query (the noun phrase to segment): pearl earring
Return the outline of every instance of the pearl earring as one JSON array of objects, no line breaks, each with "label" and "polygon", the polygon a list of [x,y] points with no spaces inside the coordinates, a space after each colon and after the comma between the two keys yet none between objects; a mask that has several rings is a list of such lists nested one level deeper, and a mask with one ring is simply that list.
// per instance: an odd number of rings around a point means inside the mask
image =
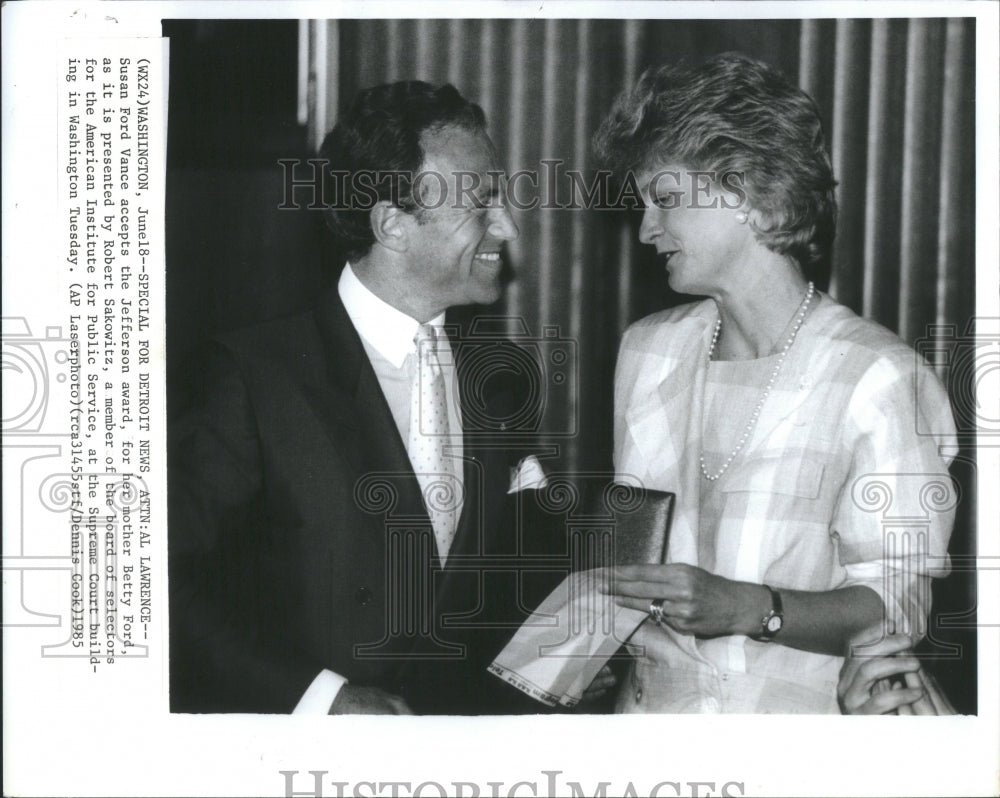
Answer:
[{"label": "pearl earring", "polygon": [[734,215],[738,223],[743,224],[747,223],[748,219],[748,214],[744,211],[739,211]]}]

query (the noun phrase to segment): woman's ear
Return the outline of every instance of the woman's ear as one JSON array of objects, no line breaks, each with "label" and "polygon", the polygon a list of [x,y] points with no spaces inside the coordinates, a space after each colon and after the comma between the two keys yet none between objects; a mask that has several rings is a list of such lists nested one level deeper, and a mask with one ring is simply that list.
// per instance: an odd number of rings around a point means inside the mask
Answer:
[{"label": "woman's ear", "polygon": [[411,226],[415,221],[414,217],[400,208],[386,201],[379,201],[370,212],[370,223],[376,242],[386,248],[396,252],[405,252],[409,245],[409,231]]}]

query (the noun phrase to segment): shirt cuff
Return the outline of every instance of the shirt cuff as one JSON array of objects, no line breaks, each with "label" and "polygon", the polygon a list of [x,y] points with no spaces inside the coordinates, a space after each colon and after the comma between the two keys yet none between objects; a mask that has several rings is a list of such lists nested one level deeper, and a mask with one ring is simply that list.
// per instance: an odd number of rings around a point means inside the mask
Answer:
[{"label": "shirt cuff", "polygon": [[293,710],[291,714],[328,714],[342,686],[346,683],[347,679],[330,670],[322,670],[314,679]]}]

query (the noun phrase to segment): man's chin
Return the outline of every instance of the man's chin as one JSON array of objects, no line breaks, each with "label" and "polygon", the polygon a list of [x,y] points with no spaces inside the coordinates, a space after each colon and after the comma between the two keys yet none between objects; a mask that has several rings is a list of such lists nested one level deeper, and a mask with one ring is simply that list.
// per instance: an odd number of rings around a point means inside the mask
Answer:
[{"label": "man's chin", "polygon": [[499,276],[489,280],[478,280],[473,301],[477,304],[484,305],[491,305],[499,301],[503,293],[503,288]]}]

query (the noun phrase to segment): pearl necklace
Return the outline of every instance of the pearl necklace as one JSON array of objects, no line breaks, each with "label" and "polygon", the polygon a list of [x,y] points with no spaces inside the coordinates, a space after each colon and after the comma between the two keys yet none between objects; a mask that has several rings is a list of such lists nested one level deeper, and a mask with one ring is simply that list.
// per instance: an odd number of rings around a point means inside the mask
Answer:
[{"label": "pearl necklace", "polygon": [[[718,472],[714,474],[709,473],[706,466],[704,452],[699,457],[701,473],[706,479],[714,482],[722,476],[743,448],[755,427],[762,409],[774,385],[789,351],[803,323],[815,291],[813,282],[809,282],[807,291],[798,311],[790,334],[779,355],[766,386],[755,407],[736,445]],[[707,360],[711,362],[721,330],[722,321],[721,314],[715,326]]]}]

